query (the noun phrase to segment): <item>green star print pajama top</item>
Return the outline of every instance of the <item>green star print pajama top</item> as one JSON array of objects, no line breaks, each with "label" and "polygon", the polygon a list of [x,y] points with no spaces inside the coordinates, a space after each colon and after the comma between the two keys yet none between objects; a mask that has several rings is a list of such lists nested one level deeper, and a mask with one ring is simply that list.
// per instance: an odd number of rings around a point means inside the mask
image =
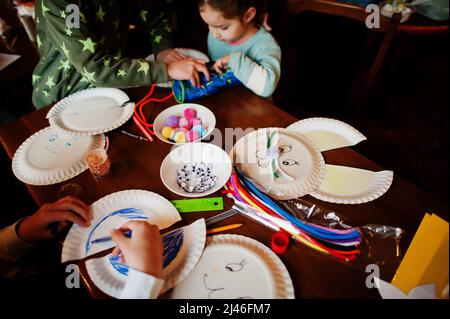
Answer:
[{"label": "green star print pajama top", "polygon": [[[131,0],[133,1],[115,0],[106,1],[96,0],[86,0],[82,1],[72,0],[37,0],[35,3],[37,43],[41,58],[32,75],[33,93],[33,103],[37,109],[52,104],[73,93],[91,87],[109,87],[122,88],[144,86],[167,81],[167,73],[165,64],[147,61],[143,59],[130,59],[122,56],[127,44],[128,29],[130,24],[143,28],[150,37],[142,41],[151,41],[152,49],[155,54],[171,47],[171,29],[168,17],[165,12],[166,1],[149,0],[145,1]],[[67,27],[66,20],[71,21],[72,11],[66,9],[69,4],[75,4],[79,6],[80,28]]]}]

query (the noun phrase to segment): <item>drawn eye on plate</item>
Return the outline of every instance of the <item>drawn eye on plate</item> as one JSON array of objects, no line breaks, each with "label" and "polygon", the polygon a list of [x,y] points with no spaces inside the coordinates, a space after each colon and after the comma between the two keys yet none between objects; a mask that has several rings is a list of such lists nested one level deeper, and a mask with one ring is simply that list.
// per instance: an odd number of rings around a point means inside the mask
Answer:
[{"label": "drawn eye on plate", "polygon": [[282,163],[283,165],[288,166],[296,166],[294,165],[300,166],[300,163],[295,160],[291,159],[285,159],[287,160],[283,160]]},{"label": "drawn eye on plate", "polygon": [[258,162],[258,166],[262,168],[267,168],[269,166],[269,162],[271,162],[267,159],[259,159]]},{"label": "drawn eye on plate", "polygon": [[264,150],[258,149],[260,150],[257,150],[255,154],[257,159],[264,159],[266,158],[266,154],[262,151]]},{"label": "drawn eye on plate", "polygon": [[246,261],[244,260],[240,261],[242,262],[236,263],[229,263],[225,266],[225,270],[229,271],[230,272],[237,272],[242,271],[245,265],[246,265]]},{"label": "drawn eye on plate", "polygon": [[55,142],[57,140],[58,136],[58,134],[53,134],[49,136],[48,141],[51,143]]},{"label": "drawn eye on plate", "polygon": [[287,153],[291,152],[293,148],[292,145],[280,145],[279,148],[279,152],[282,153]]},{"label": "drawn eye on plate", "polygon": [[77,136],[72,138],[68,141],[64,143],[65,147],[69,147],[76,143],[78,140]]}]

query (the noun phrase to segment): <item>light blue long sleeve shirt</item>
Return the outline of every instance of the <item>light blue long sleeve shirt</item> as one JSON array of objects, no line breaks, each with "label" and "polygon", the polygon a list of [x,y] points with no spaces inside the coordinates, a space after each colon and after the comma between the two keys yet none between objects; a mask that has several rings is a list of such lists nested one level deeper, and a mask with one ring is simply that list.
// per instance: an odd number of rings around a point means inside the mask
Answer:
[{"label": "light blue long sleeve shirt", "polygon": [[237,45],[231,45],[216,39],[210,32],[208,35],[208,47],[209,55],[214,62],[230,53],[229,67],[237,78],[248,88],[258,95],[265,97],[270,97],[275,90],[279,81],[281,72],[281,49],[271,34],[261,27],[255,35],[244,43]]}]

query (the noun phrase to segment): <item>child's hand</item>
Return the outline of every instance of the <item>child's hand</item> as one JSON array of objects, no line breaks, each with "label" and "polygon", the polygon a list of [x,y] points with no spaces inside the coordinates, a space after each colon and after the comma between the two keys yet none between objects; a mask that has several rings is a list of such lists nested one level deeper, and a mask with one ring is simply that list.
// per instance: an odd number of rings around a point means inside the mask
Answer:
[{"label": "child's hand", "polygon": [[225,70],[229,67],[228,66],[230,59],[230,55],[227,55],[217,60],[213,66],[213,68],[217,73],[222,74],[224,70]]},{"label": "child's hand", "polygon": [[170,79],[179,80],[190,80],[193,86],[198,87],[200,86],[200,78],[198,72],[201,72],[205,74],[207,81],[210,81],[210,75],[208,70],[204,61],[196,59],[188,58],[187,59],[170,63],[167,64],[167,74]]},{"label": "child's hand", "polygon": [[28,242],[34,242],[55,237],[51,234],[50,225],[51,224],[56,222],[59,223],[56,230],[61,231],[71,222],[75,223],[83,227],[89,226],[93,216],[93,214],[89,206],[80,200],[73,197],[67,196],[54,203],[44,205],[34,214],[26,218],[20,222],[17,229],[17,233],[20,238]]},{"label": "child's hand", "polygon": [[173,49],[168,49],[162,51],[158,53],[156,57],[156,61],[160,63],[165,63],[165,64],[183,60],[187,57],[178,51],[179,50]]},{"label": "child's hand", "polygon": [[[113,251],[112,254],[116,256],[122,254],[119,261],[122,263],[126,263],[132,268],[159,278],[163,278],[163,246],[158,227],[147,222],[143,221],[129,221],[119,229],[112,230],[111,233],[112,238],[116,243],[117,245]],[[130,239],[123,234],[127,230],[133,231]]]}]

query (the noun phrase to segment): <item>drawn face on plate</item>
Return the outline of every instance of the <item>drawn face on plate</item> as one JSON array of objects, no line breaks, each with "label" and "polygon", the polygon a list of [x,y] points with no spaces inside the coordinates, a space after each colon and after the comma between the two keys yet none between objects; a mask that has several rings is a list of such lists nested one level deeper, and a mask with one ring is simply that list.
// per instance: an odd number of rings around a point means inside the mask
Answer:
[{"label": "drawn face on plate", "polygon": [[257,165],[261,168],[270,170],[276,180],[283,179],[290,180],[296,173],[301,165],[300,159],[296,158],[295,151],[293,151],[293,144],[280,144],[276,153],[273,148],[269,148],[259,149],[256,152]]},{"label": "drawn face on plate", "polygon": [[70,166],[82,161],[84,155],[92,146],[95,141],[95,139],[91,137],[82,137],[69,135],[52,128],[48,128],[43,134],[36,137],[28,148],[26,155],[28,163],[32,166],[39,169],[52,169]]},{"label": "drawn face on plate", "polygon": [[[224,265],[223,269],[219,269],[221,280],[217,280],[219,276],[215,276],[213,279],[213,275],[206,273],[203,274],[203,287],[207,290],[208,294],[208,299],[214,299],[219,298],[230,291],[236,290],[236,283],[239,283],[239,279],[242,275],[241,272],[245,273],[246,260],[244,258],[238,262],[231,262]],[[236,299],[253,299],[253,297],[244,293],[237,292]]]},{"label": "drawn face on plate", "polygon": [[[273,297],[274,287],[270,271],[260,259],[252,254],[242,254],[235,251],[233,256],[227,256],[226,252],[221,253],[218,251],[208,256],[207,266],[199,275],[201,282],[202,295],[209,299],[245,299],[268,298]],[[220,258],[217,254],[221,254]]]},{"label": "drawn face on plate", "polygon": [[[293,147],[292,145],[280,145],[278,148],[278,153],[279,157],[278,157],[280,164],[286,167],[299,166],[301,165],[300,162],[293,158],[290,158],[295,155],[292,153]],[[256,158],[258,159],[258,163],[256,164],[262,168],[267,168],[270,164],[270,158],[266,156],[265,155],[266,150],[263,150],[259,149],[256,153]]]},{"label": "drawn face on plate", "polygon": [[57,154],[63,152],[68,148],[72,147],[74,145],[79,141],[79,137],[75,136],[70,136],[65,134],[61,135],[55,132],[52,132],[48,137],[48,139],[44,147],[44,150],[48,152],[53,154]]}]

